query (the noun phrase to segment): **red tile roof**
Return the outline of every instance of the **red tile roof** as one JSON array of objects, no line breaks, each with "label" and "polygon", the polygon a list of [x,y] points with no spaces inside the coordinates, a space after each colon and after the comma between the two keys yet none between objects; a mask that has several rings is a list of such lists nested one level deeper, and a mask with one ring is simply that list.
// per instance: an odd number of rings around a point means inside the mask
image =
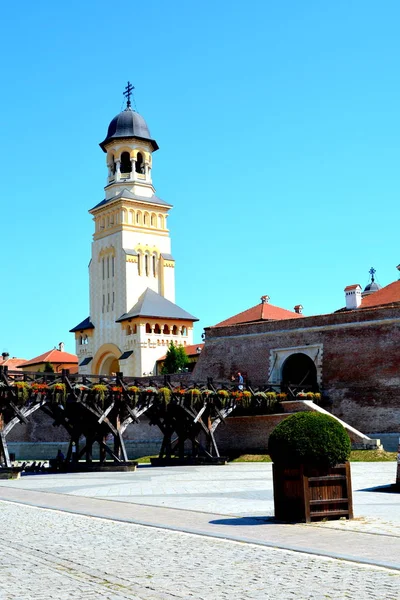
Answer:
[{"label": "red tile roof", "polygon": [[[204,343],[200,343],[198,344],[183,346],[183,347],[187,356],[195,356],[199,354],[201,353],[197,352],[197,348],[200,348],[200,351],[204,348]],[[165,360],[166,356],[167,355],[165,355],[158,359],[157,358],[157,362]]]},{"label": "red tile roof", "polygon": [[269,320],[279,320],[303,318],[305,317],[301,314],[294,312],[266,303],[261,303],[251,308],[214,325],[214,327],[219,327],[235,325],[245,323]]},{"label": "red tile roof", "polygon": [[[184,346],[184,349],[186,353],[188,356],[192,356],[200,353],[204,346],[204,343],[201,343],[197,344]],[[200,348],[200,352],[197,352],[197,348]]]},{"label": "red tile roof", "polygon": [[355,285],[350,285],[346,287],[345,287],[344,291],[352,290],[355,289],[360,288],[361,290],[361,286],[358,284],[353,284]]},{"label": "red tile roof", "polygon": [[11,371],[16,370],[20,370],[19,366],[23,366],[23,365],[26,361],[26,359],[13,357],[12,358],[8,358],[4,361],[3,358],[0,354],[0,366],[6,366]]},{"label": "red tile roof", "polygon": [[58,364],[70,363],[71,364],[78,364],[78,357],[75,355],[55,349],[49,351],[30,360],[25,362],[22,366],[31,366],[48,362]]},{"label": "red tile roof", "polygon": [[400,279],[363,298],[361,304],[360,308],[362,309],[400,302]]}]

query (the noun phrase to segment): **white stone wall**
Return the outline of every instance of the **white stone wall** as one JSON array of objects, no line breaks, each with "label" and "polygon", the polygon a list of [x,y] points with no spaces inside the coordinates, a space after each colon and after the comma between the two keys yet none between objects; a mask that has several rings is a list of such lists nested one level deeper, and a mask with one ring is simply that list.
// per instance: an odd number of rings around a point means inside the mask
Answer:
[{"label": "white stone wall", "polygon": [[[88,365],[80,368],[81,373],[90,374],[97,370],[98,362],[97,353],[107,344],[115,345],[120,356],[126,351],[133,350],[133,354],[125,360],[120,362],[120,369],[126,376],[140,376],[151,373],[155,374],[155,364],[157,360],[166,354],[168,346],[171,341],[178,345],[193,345],[193,328],[191,322],[156,319],[138,320],[136,334],[127,335],[126,330],[120,323],[116,323],[112,326],[98,327],[91,331],[87,344],[80,344],[80,337],[78,333],[76,351],[79,358],[79,364],[86,357],[95,357]],[[160,333],[154,333],[154,326],[157,322],[163,331],[165,323],[169,325],[171,329],[174,324],[180,329],[177,335]],[[151,333],[146,332],[146,323],[150,323],[153,330]],[[181,333],[182,327],[186,327],[187,331],[186,336]]]}]

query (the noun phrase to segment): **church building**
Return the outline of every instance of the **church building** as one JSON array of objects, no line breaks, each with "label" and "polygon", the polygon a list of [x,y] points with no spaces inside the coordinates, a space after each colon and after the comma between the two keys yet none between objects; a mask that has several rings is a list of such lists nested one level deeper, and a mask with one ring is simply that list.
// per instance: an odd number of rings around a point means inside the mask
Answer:
[{"label": "church building", "polygon": [[105,198],[90,210],[94,223],[91,259],[89,266],[90,292],[90,315],[71,330],[75,335],[80,374],[109,374],[121,371],[127,376],[141,376],[155,373],[156,361],[164,355],[170,342],[184,346],[193,344],[193,322],[199,320],[175,304],[175,262],[171,252],[171,242],[167,222],[171,205],[156,196],[152,178],[153,153],[158,150],[158,144],[152,137],[144,118],[132,109],[130,98],[133,87],[128,84],[125,93],[127,100],[126,108],[111,120],[105,139],[99,144],[105,154],[108,173],[105,189]]}]

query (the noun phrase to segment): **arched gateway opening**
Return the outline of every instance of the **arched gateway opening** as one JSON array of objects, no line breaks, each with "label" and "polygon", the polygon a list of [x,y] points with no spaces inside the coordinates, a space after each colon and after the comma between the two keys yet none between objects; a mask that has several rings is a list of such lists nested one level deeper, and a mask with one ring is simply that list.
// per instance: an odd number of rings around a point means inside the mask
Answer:
[{"label": "arched gateway opening", "polygon": [[116,374],[120,370],[119,366],[119,362],[115,357],[111,356],[108,356],[100,366],[99,373],[100,374],[109,375]]},{"label": "arched gateway opening", "polygon": [[93,362],[92,373],[98,375],[110,375],[115,374],[120,371],[119,358],[123,352],[114,344],[108,343],[100,347],[95,356]]},{"label": "arched gateway opening", "polygon": [[305,390],[314,391],[318,391],[317,374],[317,370],[314,362],[309,356],[303,353],[295,353],[288,357],[283,364],[281,381],[284,388],[293,387],[304,387]]}]

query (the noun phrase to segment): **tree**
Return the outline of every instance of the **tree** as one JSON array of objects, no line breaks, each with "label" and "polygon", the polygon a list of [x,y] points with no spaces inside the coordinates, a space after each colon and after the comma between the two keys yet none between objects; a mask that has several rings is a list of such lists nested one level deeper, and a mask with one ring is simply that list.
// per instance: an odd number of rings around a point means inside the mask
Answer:
[{"label": "tree", "polygon": [[179,372],[184,370],[188,362],[188,358],[186,354],[185,350],[183,346],[178,347],[171,341],[168,348],[162,371],[163,374],[171,374]]},{"label": "tree", "polygon": [[55,371],[54,367],[51,362],[46,362],[43,369],[43,372],[50,373],[54,373]]},{"label": "tree", "polygon": [[184,346],[179,346],[177,350],[179,367],[178,366],[178,371],[183,371],[185,370],[188,363],[188,357],[185,350]]}]

